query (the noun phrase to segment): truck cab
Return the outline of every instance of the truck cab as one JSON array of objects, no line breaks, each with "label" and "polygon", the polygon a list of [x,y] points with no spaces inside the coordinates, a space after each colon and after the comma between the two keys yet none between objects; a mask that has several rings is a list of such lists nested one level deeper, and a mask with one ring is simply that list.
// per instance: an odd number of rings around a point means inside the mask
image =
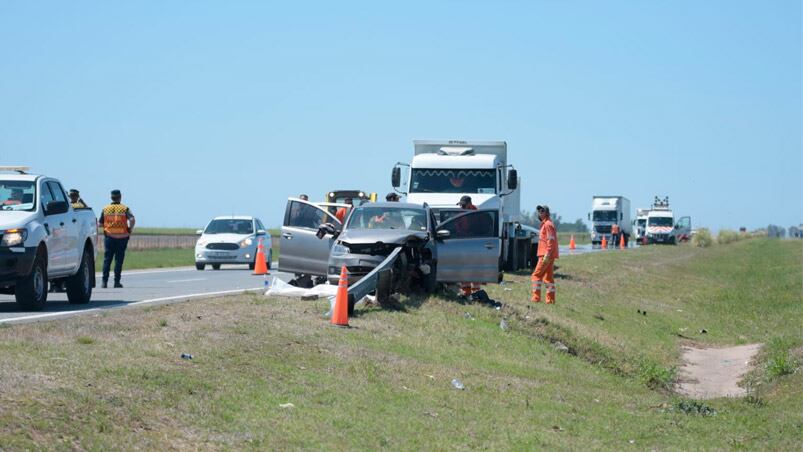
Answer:
[{"label": "truck cab", "polygon": [[614,196],[594,196],[592,199],[592,212],[589,213],[588,218],[592,222],[591,235],[592,245],[599,245],[604,238],[609,244],[612,240],[612,228],[614,224],[619,226],[620,234],[624,234],[625,246],[629,243],[633,224],[630,219],[630,201],[625,197],[616,195]]},{"label": "truck cab", "polygon": [[[439,224],[465,212],[458,207],[458,203],[463,196],[470,196],[474,206],[482,210],[492,210],[497,212],[499,238],[502,243],[499,256],[500,268],[512,270],[528,267],[534,260],[532,254],[533,244],[537,239],[531,231],[521,226],[520,197],[521,191],[519,174],[507,161],[507,144],[503,141],[467,141],[457,140],[442,141],[415,140],[411,164],[398,163],[392,171],[392,184],[395,189],[406,196],[406,202],[430,206]],[[407,179],[402,181],[402,167],[408,167]]]},{"label": "truck cab", "polygon": [[86,303],[90,300],[94,281],[94,262],[96,255],[97,222],[92,209],[73,210],[62,184],[56,179],[44,176],[28,174],[26,167],[1,167],[0,171],[11,171],[17,174],[0,174],[0,292],[14,295],[18,304],[29,310],[42,310],[46,302],[48,282],[65,282],[68,299],[72,303]]},{"label": "truck cab", "polygon": [[677,244],[677,239],[674,233],[674,214],[669,205],[669,197],[661,199],[656,196],[652,208],[648,214],[647,219],[646,238],[647,244],[655,244],[659,243],[668,244]]}]

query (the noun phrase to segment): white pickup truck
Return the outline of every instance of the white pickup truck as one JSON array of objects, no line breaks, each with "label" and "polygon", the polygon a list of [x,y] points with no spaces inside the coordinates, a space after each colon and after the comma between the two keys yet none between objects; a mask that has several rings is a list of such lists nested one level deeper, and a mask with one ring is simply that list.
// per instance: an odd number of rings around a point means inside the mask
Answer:
[{"label": "white pickup truck", "polygon": [[65,283],[69,303],[81,304],[89,302],[95,282],[94,264],[96,255],[97,223],[94,212],[90,209],[73,209],[60,182],[55,179],[39,175],[27,174],[27,167],[0,167],[0,205],[0,293],[14,294],[17,302],[25,310],[42,310],[47,300],[48,282]]}]

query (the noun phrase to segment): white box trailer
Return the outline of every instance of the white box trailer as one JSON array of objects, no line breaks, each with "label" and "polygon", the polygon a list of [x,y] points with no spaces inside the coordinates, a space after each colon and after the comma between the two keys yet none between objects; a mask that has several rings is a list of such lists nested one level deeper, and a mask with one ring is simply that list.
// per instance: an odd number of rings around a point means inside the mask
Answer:
[{"label": "white box trailer", "polygon": [[[464,196],[470,196],[474,205],[481,209],[492,209],[498,212],[500,237],[503,249],[499,250],[500,269],[515,270],[532,267],[537,236],[533,229],[521,226],[521,189],[519,176],[507,159],[507,145],[505,141],[415,140],[414,153],[411,163],[398,163],[393,169],[392,186],[406,197],[407,203],[428,204],[433,210],[437,222],[441,223],[462,213],[457,203]],[[402,184],[402,167],[408,168],[407,180]]]}]

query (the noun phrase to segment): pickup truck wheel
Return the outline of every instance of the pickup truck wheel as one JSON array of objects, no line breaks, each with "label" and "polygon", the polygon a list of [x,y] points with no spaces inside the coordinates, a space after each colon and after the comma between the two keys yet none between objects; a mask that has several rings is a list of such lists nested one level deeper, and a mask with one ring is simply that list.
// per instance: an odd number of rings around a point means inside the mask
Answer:
[{"label": "pickup truck wheel", "polygon": [[213,271],[214,270],[219,270],[221,266],[220,264],[212,264]]},{"label": "pickup truck wheel", "polygon": [[77,273],[66,280],[66,289],[68,300],[71,304],[84,304],[90,302],[92,291],[92,271],[94,271],[94,264],[92,256],[89,250],[85,250]]},{"label": "pickup truck wheel", "polygon": [[15,288],[15,298],[18,304],[23,308],[27,310],[42,310],[45,306],[47,299],[47,277],[46,258],[43,252],[38,254],[34,261],[31,271],[28,275],[18,279]]},{"label": "pickup truck wheel", "polygon": [[205,268],[205,264],[201,263],[196,263],[195,266],[196,269],[200,271],[203,271]]}]

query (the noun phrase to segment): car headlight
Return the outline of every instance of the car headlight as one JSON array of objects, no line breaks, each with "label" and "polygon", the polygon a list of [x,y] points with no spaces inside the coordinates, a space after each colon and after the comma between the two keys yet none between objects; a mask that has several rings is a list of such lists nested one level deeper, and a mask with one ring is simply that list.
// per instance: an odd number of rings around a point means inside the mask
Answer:
[{"label": "car headlight", "polygon": [[197,241],[196,246],[199,247],[203,247],[207,244],[207,240],[201,239]]},{"label": "car headlight", "polygon": [[253,239],[251,238],[246,238],[239,243],[240,248],[244,248],[253,244]]},{"label": "car headlight", "polygon": [[27,238],[27,229],[11,229],[4,232],[0,244],[2,246],[10,247],[13,246],[18,246],[23,244]]},{"label": "car headlight", "polygon": [[331,251],[331,255],[342,255],[347,254],[351,251],[345,246],[340,244],[336,244],[332,247]]}]

